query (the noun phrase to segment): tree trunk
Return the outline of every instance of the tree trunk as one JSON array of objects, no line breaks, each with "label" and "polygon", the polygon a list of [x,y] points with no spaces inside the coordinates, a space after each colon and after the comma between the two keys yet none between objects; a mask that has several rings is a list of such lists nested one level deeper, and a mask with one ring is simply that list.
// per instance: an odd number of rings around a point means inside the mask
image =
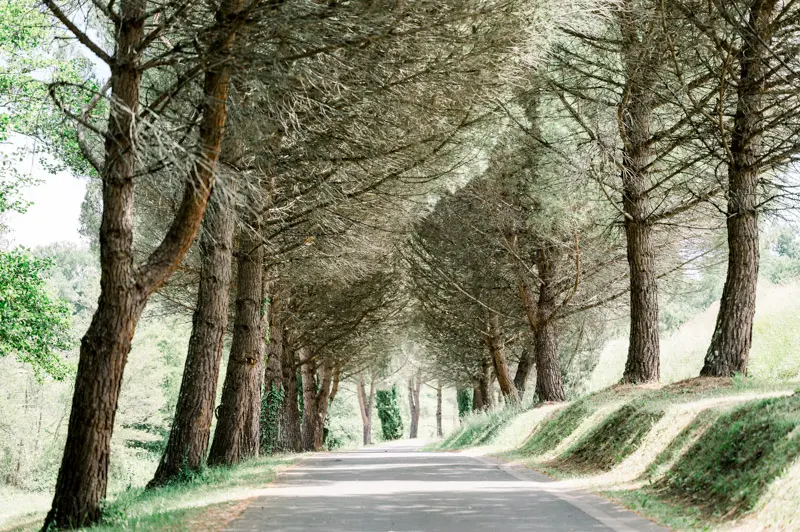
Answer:
[{"label": "tree trunk", "polygon": [[483,386],[481,384],[479,380],[476,380],[473,386],[473,391],[472,412],[478,412],[484,410],[484,403],[482,390]]},{"label": "tree trunk", "polygon": [[477,388],[475,393],[479,395],[480,400],[477,409],[474,401],[473,410],[491,410],[493,406],[493,400],[491,392],[492,384],[491,378],[492,372],[492,362],[486,357],[485,357],[482,364],[482,373],[480,377],[477,381]]},{"label": "tree trunk", "polygon": [[295,352],[287,338],[287,332],[285,328],[283,334],[284,342],[281,365],[285,394],[283,406],[281,413],[281,419],[280,448],[286,452],[300,452],[302,448],[301,437],[301,417],[299,407],[299,395],[301,391],[299,387]]},{"label": "tree trunk", "polygon": [[[133,260],[133,230],[134,178],[137,162],[136,136],[141,80],[141,47],[145,40],[146,3],[136,0],[121,0],[115,37],[116,52],[113,58],[111,92],[113,96],[105,139],[105,157],[102,171],[103,191],[103,209],[100,233],[101,291],[97,310],[82,342],[65,449],[56,485],[52,506],[44,522],[44,529],[84,527],[100,518],[100,505],[106,494],[110,443],[122,378],[135,327],[149,297],[175,270],[194,240],[202,219],[213,183],[225,123],[231,62],[218,60],[230,53],[236,36],[236,30],[220,31],[209,48],[214,56],[205,75],[200,138],[201,151],[187,178],[183,196],[174,219],[160,244],[140,267],[135,267]],[[220,18],[227,22],[242,11],[242,0],[227,0],[219,6]]]},{"label": "tree trunk", "polygon": [[410,414],[409,438],[417,438],[418,436],[419,421],[420,415],[420,393],[422,382],[422,377],[420,372],[408,378],[408,395]]},{"label": "tree trunk", "polygon": [[[304,401],[302,431],[302,451],[318,451],[322,449],[324,441],[324,425],[330,401],[338,388],[338,373],[330,362],[325,363],[317,370],[314,360],[308,360],[301,365],[303,388],[303,397]],[[305,360],[308,356],[304,349],[300,356]]]},{"label": "tree trunk", "polygon": [[749,20],[743,39],[741,68],[737,88],[737,105],[730,149],[732,157],[728,167],[728,205],[727,209],[728,269],[715,328],[701,373],[702,376],[731,376],[736,373],[746,373],[751,346],[759,262],[758,207],[760,200],[758,185],[760,172],[759,161],[762,155],[763,98],[773,29],[771,24],[776,10],[777,0],[755,0],[750,7]]},{"label": "tree trunk", "polygon": [[[316,384],[316,367],[314,361],[308,360],[301,364],[302,387],[303,399],[303,410],[301,431],[302,451],[313,451],[315,446],[315,434],[317,417]],[[301,349],[299,353],[301,360],[306,359],[308,355],[307,349]]]},{"label": "tree trunk", "polygon": [[557,310],[556,298],[558,291],[556,286],[557,278],[555,267],[558,261],[559,249],[549,246],[543,246],[536,252],[536,264],[540,280],[539,291],[539,297],[536,307],[536,328],[534,334],[537,377],[536,382],[536,393],[540,402],[560,402],[566,400],[558,356],[558,346],[557,331],[555,325],[555,314]]},{"label": "tree trunk", "polygon": [[625,5],[619,12],[619,24],[622,37],[622,49],[626,79],[623,97],[618,110],[623,147],[621,176],[623,192],[622,196],[630,282],[630,307],[631,321],[629,350],[622,382],[641,383],[658,381],[660,376],[660,359],[658,294],[652,226],[649,219],[651,211],[649,196],[650,182],[648,168],[652,160],[651,140],[654,102],[653,95],[653,49],[657,46],[649,38],[641,40],[638,22],[632,8],[632,0],[627,0]]},{"label": "tree trunk", "polygon": [[437,397],[436,420],[436,431],[437,437],[443,437],[442,412],[442,386],[440,381],[437,387]]},{"label": "tree trunk", "polygon": [[366,391],[366,386],[362,376],[357,385],[357,397],[358,397],[363,429],[363,446],[372,445],[372,423],[373,419],[372,415],[375,395],[375,379],[371,376],[369,395]]},{"label": "tree trunk", "polygon": [[[268,320],[270,333],[265,366],[263,400],[261,420],[261,454],[270,454],[284,450],[280,447],[281,435],[284,429],[282,423],[283,419],[284,403],[286,399],[283,371],[281,365],[283,358],[284,339],[283,334],[283,324],[281,320],[279,296],[273,293],[269,299]],[[275,394],[283,394],[282,400]]]},{"label": "tree trunk", "polygon": [[233,237],[235,226],[235,216],[230,191],[215,187],[205,219],[200,244],[202,260],[198,297],[179,396],[168,443],[154,477],[148,484],[148,488],[159,486],[179,477],[182,473],[200,468],[205,459],[208,448],[225,333],[227,328],[231,274]]},{"label": "tree trunk", "polygon": [[528,345],[524,345],[522,350],[514,378],[514,384],[521,399],[523,397],[526,390],[528,378],[534,365],[533,362],[534,358],[531,356],[532,346]]},{"label": "tree trunk", "polygon": [[515,386],[511,378],[507,362],[505,357],[502,333],[499,321],[499,316],[494,312],[489,312],[487,319],[487,333],[485,337],[486,344],[491,358],[495,374],[502,394],[507,403],[519,403],[519,395]]},{"label": "tree trunk", "polygon": [[238,259],[236,312],[232,344],[223,389],[221,403],[218,408],[219,416],[208,461],[210,465],[233,465],[258,454],[260,443],[260,421],[264,347],[263,314],[263,277],[264,249],[259,234],[260,225],[257,219],[251,221],[249,226],[241,230]]}]

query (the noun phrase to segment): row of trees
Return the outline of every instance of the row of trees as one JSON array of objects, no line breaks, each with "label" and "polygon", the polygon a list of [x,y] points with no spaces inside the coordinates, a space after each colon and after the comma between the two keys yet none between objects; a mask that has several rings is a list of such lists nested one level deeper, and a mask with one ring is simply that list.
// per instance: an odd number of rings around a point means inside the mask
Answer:
[{"label": "row of trees", "polygon": [[[223,0],[219,3],[92,0],[88,7],[43,0],[58,29],[111,73],[105,84],[60,78],[49,85],[50,101],[76,126],[56,150],[93,175],[83,218],[100,256],[101,288],[97,311],[82,341],[65,450],[46,527],[79,527],[97,521],[106,492],[110,442],[126,360],[137,323],[154,293],[176,312],[192,314],[192,333],[169,441],[150,487],[171,482],[204,465],[233,465],[262,451],[310,450],[322,447],[326,414],[343,381],[355,381],[367,441],[378,380],[393,366],[393,345],[413,336],[429,353],[415,362],[428,378],[473,391],[473,409],[492,407],[494,379],[507,403],[520,401],[535,370],[535,393],[540,401],[562,401],[579,388],[609,330],[609,316],[630,312],[630,346],[623,381],[636,384],[659,380],[659,282],[714,251],[715,230],[725,222],[729,252],[727,281],[703,376],[746,372],[755,307],[759,213],[794,199],[786,168],[797,154],[796,27],[800,13],[793,1],[587,0],[564,5],[526,0],[390,1]],[[408,385],[413,435],[422,377],[415,371]],[[219,406],[216,388],[227,337],[231,343]]]},{"label": "row of trees", "polygon": [[[720,225],[727,229],[728,265],[718,318],[701,374],[708,377],[746,373],[751,344],[759,261],[758,220],[760,213],[784,209],[796,200],[791,168],[798,149],[798,92],[795,87],[798,12],[793,2],[625,1],[559,28],[547,66],[533,70],[524,87],[502,107],[506,115],[481,177],[442,199],[428,218],[418,224],[407,255],[422,325],[431,341],[433,364],[456,385],[474,385],[474,405],[490,407],[487,382],[496,379],[506,401],[517,402],[532,365],[536,365],[536,394],[541,401],[564,401],[566,384],[590,366],[607,322],[600,313],[614,315],[625,294],[629,296],[629,350],[622,382],[638,384],[660,380],[659,284],[701,265],[708,255],[718,255],[714,242]],[[518,362],[512,379],[508,360]]]}]

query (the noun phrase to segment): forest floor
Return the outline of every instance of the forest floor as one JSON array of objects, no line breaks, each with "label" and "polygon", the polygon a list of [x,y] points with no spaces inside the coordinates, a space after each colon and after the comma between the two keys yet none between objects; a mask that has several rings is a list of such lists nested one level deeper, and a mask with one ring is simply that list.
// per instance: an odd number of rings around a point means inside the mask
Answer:
[{"label": "forest floor", "polygon": [[682,530],[800,530],[800,395],[794,393],[799,383],[760,382],[750,379],[692,379],[664,386],[614,386],[567,404],[507,409],[465,418],[461,428],[429,449],[458,451],[470,455],[489,455],[514,465],[527,467],[552,477],[562,489],[592,490],[670,528]]},{"label": "forest floor", "polygon": [[[298,460],[297,456],[279,456],[254,459],[233,468],[211,468],[204,470],[187,481],[152,490],[134,488],[121,493],[111,500],[104,511],[103,522],[90,530],[184,531],[218,531],[244,511],[253,500],[267,492],[279,472],[292,466]],[[8,516],[0,524],[0,531],[28,531],[39,530],[45,514],[41,511],[26,512],[22,501],[13,501],[20,505],[15,513],[13,508],[7,508]]]}]

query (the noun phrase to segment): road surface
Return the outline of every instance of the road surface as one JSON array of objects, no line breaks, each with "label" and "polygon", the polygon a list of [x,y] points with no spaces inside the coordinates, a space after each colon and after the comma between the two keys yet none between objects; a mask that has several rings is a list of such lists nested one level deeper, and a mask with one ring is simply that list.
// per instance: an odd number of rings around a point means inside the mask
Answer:
[{"label": "road surface", "polygon": [[666,530],[601,498],[586,493],[559,491],[544,477],[535,473],[513,469],[487,459],[470,457],[461,454],[420,452],[412,444],[387,445],[350,452],[316,454],[281,474],[269,495],[258,499],[237,519],[229,524],[229,531],[343,532],[358,531],[404,532],[419,531],[455,532],[490,531],[661,531]]}]

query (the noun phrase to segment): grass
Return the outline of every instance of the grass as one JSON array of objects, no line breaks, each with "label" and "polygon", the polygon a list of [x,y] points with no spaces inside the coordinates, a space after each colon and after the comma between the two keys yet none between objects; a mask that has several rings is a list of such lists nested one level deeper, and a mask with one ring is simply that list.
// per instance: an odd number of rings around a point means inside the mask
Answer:
[{"label": "grass", "polygon": [[566,454],[553,463],[553,467],[560,470],[584,474],[610,470],[635,451],[651,428],[664,414],[663,410],[649,408],[645,400],[635,400],[624,405],[615,412],[573,446]]},{"label": "grass", "polygon": [[764,521],[779,529],[800,529],[800,435],[800,394],[790,395],[798,384],[777,380],[737,377],[730,379],[689,379],[662,386],[611,386],[562,407],[534,408],[525,412],[494,412],[471,417],[438,448],[443,449],[469,449],[471,453],[489,454],[549,473],[563,489],[593,489],[671,528],[696,530],[715,529],[744,523],[742,530],[758,529]]},{"label": "grass", "polygon": [[736,517],[754,508],[768,487],[800,454],[800,394],[787,397],[775,398],[747,403],[721,416],[698,439],[655,487],[666,499],[675,500],[697,508],[710,517],[721,519]]},{"label": "grass", "polygon": [[501,431],[504,426],[516,417],[531,407],[514,406],[505,409],[476,413],[465,417],[457,430],[443,441],[426,447],[425,450],[457,450],[491,443]]},{"label": "grass", "polygon": [[675,465],[675,464],[696,441],[716,420],[720,415],[718,411],[714,409],[708,409],[699,413],[690,424],[679,433],[656,458],[646,469],[646,474],[649,479],[659,478]]},{"label": "grass", "polygon": [[[197,530],[217,530],[245,508],[248,500],[258,495],[259,490],[274,480],[279,470],[295,462],[297,457],[264,457],[248,461],[232,468],[220,467],[204,469],[181,482],[176,482],[154,490],[134,488],[121,493],[104,507],[102,522],[90,530],[110,531],[115,530],[159,531]],[[28,516],[10,530],[21,531],[38,530],[44,517],[37,514]]]},{"label": "grass", "polygon": [[565,409],[557,412],[536,431],[530,437],[515,454],[523,456],[538,455],[548,452],[556,448],[558,444],[575,431],[582,421],[589,417],[593,410],[588,400],[582,400],[573,403]]}]

